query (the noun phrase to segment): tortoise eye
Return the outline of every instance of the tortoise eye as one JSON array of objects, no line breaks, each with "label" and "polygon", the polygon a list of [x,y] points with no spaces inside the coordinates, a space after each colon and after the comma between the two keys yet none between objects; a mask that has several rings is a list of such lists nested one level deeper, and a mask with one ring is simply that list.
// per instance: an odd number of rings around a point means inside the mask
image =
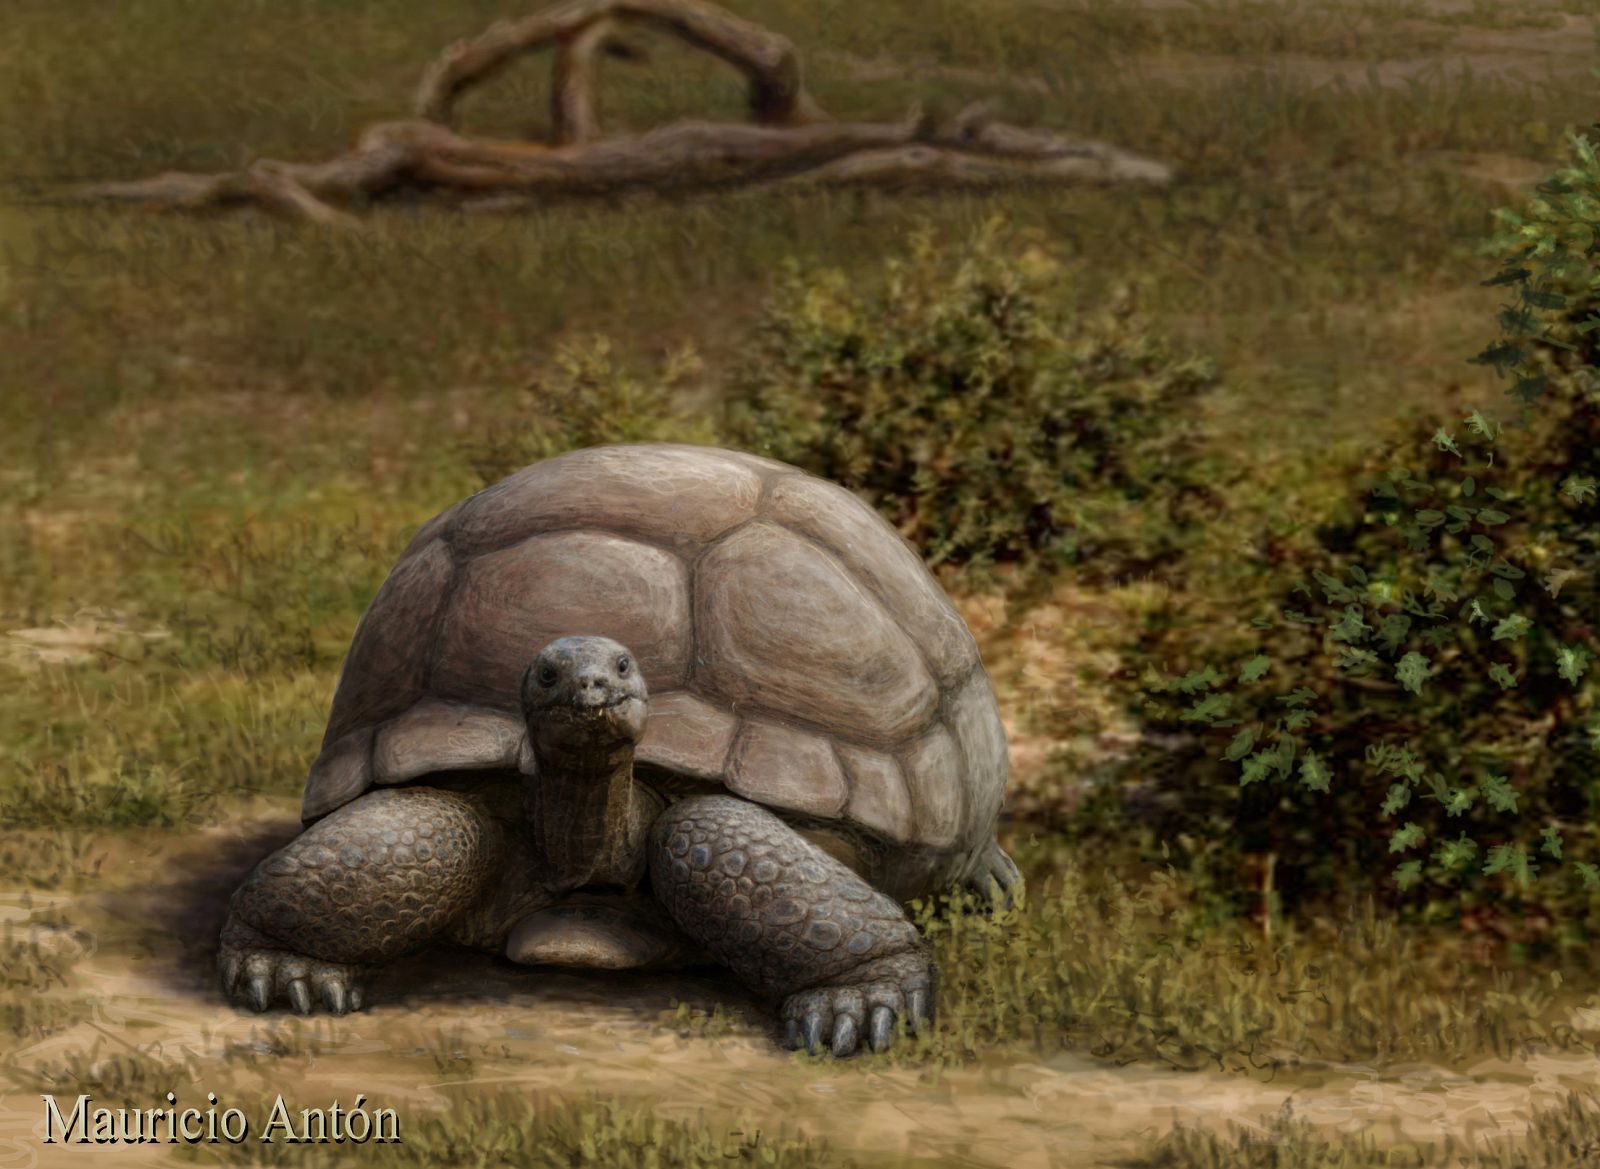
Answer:
[{"label": "tortoise eye", "polygon": [[627,676],[631,667],[631,661],[629,657],[625,656],[618,659],[617,666],[617,671],[620,676]]},{"label": "tortoise eye", "polygon": [[554,685],[557,680],[557,671],[551,666],[546,665],[540,668],[538,675],[540,683],[547,687]]}]

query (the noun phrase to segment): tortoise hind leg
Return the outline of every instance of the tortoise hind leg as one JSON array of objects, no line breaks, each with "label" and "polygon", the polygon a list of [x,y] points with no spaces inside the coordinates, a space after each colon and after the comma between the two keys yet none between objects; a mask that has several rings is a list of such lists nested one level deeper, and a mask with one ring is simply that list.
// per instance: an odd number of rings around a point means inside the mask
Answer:
[{"label": "tortoise hind leg", "polygon": [[325,1008],[338,1015],[361,1006],[361,982],[370,968],[442,935],[480,896],[498,870],[503,845],[494,823],[471,801],[453,792],[424,788],[373,791],[335,811],[260,863],[234,893],[221,938],[219,976],[223,993],[231,1001],[261,1011],[282,1000],[304,1015],[312,1009],[314,991]]},{"label": "tortoise hind leg", "polygon": [[1021,895],[1024,885],[1024,879],[1017,866],[996,840],[991,840],[979,855],[973,870],[965,882],[969,889],[980,896],[992,898],[999,904],[1007,908],[1012,907]]},{"label": "tortoise hind leg", "polygon": [[935,972],[930,951],[900,906],[764,808],[736,797],[708,795],[682,800],[658,816],[650,834],[649,867],[652,890],[681,930],[757,991],[785,997],[782,1010],[789,1045],[817,1052],[826,1043],[837,1057],[853,1053],[863,1035],[875,1051],[887,1045],[899,1017],[913,1029],[931,1018]]}]

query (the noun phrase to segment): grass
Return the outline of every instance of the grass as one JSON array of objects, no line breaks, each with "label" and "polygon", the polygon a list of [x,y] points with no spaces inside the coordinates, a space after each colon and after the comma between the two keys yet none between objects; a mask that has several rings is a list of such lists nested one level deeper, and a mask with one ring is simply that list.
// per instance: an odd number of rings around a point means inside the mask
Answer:
[{"label": "grass", "polygon": [[7,914],[0,928],[0,1028],[12,1042],[53,1033],[85,1015],[85,1003],[66,992],[73,988],[73,968],[94,949],[94,936],[59,912],[32,906],[24,899],[21,915]]},{"label": "grass", "polygon": [[[985,650],[1021,731],[1058,744],[1120,715],[1118,632],[1164,618],[1152,591],[1195,613],[1252,585],[1261,564],[1235,547],[1256,525],[1292,524],[1343,492],[1347,461],[1402,409],[1495,389],[1466,359],[1487,340],[1498,293],[1477,286],[1493,267],[1477,250],[1509,189],[1474,177],[1465,157],[1553,170],[1564,130],[1593,119],[1592,81],[1581,53],[1546,67],[1507,41],[1524,74],[1461,69],[1451,53],[1488,35],[1537,36],[1591,10],[1579,3],[1475,4],[1444,14],[1430,4],[1221,0],[1157,7],[1097,0],[889,0],[873,5],[753,0],[730,5],[795,39],[820,102],[839,115],[900,116],[914,100],[938,109],[999,95],[1005,116],[1097,136],[1175,164],[1183,180],[1165,192],[1001,192],[909,199],[838,193],[735,193],[686,202],[565,203],[507,220],[379,208],[360,242],[250,218],[185,219],[0,205],[0,668],[12,684],[0,709],[0,863],[15,886],[78,891],[99,887],[92,833],[180,830],[233,817],[255,796],[291,814],[355,623],[415,526],[536,447],[560,346],[605,333],[631,409],[666,409],[643,370],[690,343],[703,364],[676,392],[711,403],[742,362],[773,274],[790,256],[858,278],[914,226],[959,240],[999,213],[1067,261],[1072,299],[1088,309],[1125,285],[1180,346],[1215,358],[1228,388],[1207,410],[1210,448],[1239,472],[1204,554],[1168,580],[967,601],[994,614]],[[932,1070],[988,1050],[1075,1050],[1184,1067],[1241,1070],[1340,1060],[1468,1062],[1484,1053],[1591,1044],[1566,1021],[1588,998],[1582,972],[1551,963],[1468,971],[1464,950],[1369,915],[1282,924],[1269,947],[1247,925],[1204,919],[1182,875],[1103,882],[1049,854],[1027,905],[998,921],[959,907],[928,923],[945,971],[938,1030],[888,1060]],[[365,122],[402,114],[421,67],[447,43],[505,14],[492,0],[381,6],[368,0],[147,0],[134,24],[109,0],[76,4],[70,24],[45,0],[10,0],[0,60],[0,97],[29,115],[0,123],[7,194],[55,183],[332,154]],[[431,1156],[466,1165],[524,1156],[518,1126],[541,1123],[583,1148],[760,1158],[732,1123],[652,1121],[627,1105],[576,1102],[547,1115],[510,1096],[469,1092],[426,1136]],[[740,86],[716,64],[664,45],[649,65],[607,67],[606,125],[638,128],[686,113],[738,116]],[[79,1010],[27,981],[53,966],[16,932],[0,953],[0,996],[13,1037],[58,1031]],[[533,62],[463,103],[466,128],[487,134],[539,131],[548,66]],[[1196,1139],[1160,1164],[1298,1164]],[[1591,1122],[1575,1111],[1516,1155],[1549,1165]],[[1071,773],[1062,765],[1018,777],[1030,807],[1058,810]],[[144,1070],[86,1065],[67,1074],[142,1093]],[[703,1039],[738,1025],[686,1009],[664,1024]],[[66,661],[32,662],[42,631],[71,645]],[[288,1039],[236,1059],[292,1060]],[[1432,65],[1398,79],[1380,69],[1420,57]],[[1351,79],[1329,81],[1307,63],[1351,66]],[[780,1164],[821,1164],[804,1151],[775,1153]],[[442,1038],[438,1076],[457,1076]],[[1185,72],[1215,57],[1228,69]]]},{"label": "grass", "polygon": [[1035,1052],[1083,1051],[1117,1063],[1143,1061],[1184,1069],[1272,1076],[1301,1067],[1359,1063],[1375,1066],[1422,1062],[1461,1068],[1492,1056],[1539,1051],[1595,1051],[1600,1035],[1574,1028],[1575,1011],[1600,1005],[1600,993],[1589,991],[1584,963],[1488,964],[1457,935],[1401,927],[1369,902],[1305,922],[1282,922],[1269,940],[1252,921],[1211,921],[1193,883],[1172,868],[1156,869],[1142,882],[1090,871],[1058,849],[1035,858],[1035,866],[1049,875],[1014,909],[991,911],[962,896],[920,907],[919,921],[935,946],[941,973],[940,1012],[933,1031],[886,1058],[928,1065],[962,1061],[999,1044],[1016,1043]]},{"label": "grass", "polygon": [[[661,1115],[634,1102],[596,1096],[530,1098],[524,1091],[457,1085],[447,1108],[416,1117],[407,1109],[398,1121],[400,1141],[326,1144],[284,1140],[281,1128],[272,1141],[263,1140],[277,1097],[294,1098],[292,1086],[262,1095],[239,1080],[240,1071],[251,1061],[231,1062],[225,1078],[205,1073],[193,1053],[170,1054],[157,1046],[121,1046],[107,1055],[105,1044],[90,1050],[75,1049],[32,1071],[9,1070],[9,1077],[22,1086],[56,1096],[63,1114],[80,1093],[92,1096],[96,1107],[131,1107],[138,1101],[161,1102],[169,1091],[178,1096],[178,1107],[196,1104],[197,1082],[217,1098],[216,1109],[237,1108],[246,1116],[248,1139],[238,1143],[184,1145],[177,1151],[181,1160],[210,1164],[320,1165],[328,1164],[571,1169],[588,1166],[622,1169],[699,1169],[728,1164],[748,1164],[790,1169],[853,1169],[861,1162],[839,1155],[825,1142],[802,1139],[782,1125],[768,1127],[749,1117],[715,1121],[702,1113],[690,1119]],[[326,1108],[334,1096],[316,1105],[292,1104],[286,1114],[298,1134],[303,1106]],[[357,1102],[349,1091],[335,1093],[347,1110]],[[299,1050],[278,1049],[275,1056],[303,1054]],[[373,1099],[368,1111],[385,1106]]]},{"label": "grass", "polygon": [[1570,1092],[1559,1104],[1535,1108],[1525,1133],[1490,1138],[1478,1143],[1451,1135],[1438,1142],[1382,1143],[1370,1134],[1338,1134],[1332,1137],[1295,1116],[1290,1105],[1251,1128],[1236,1126],[1225,1136],[1208,1129],[1182,1126],[1156,1140],[1138,1157],[1124,1163],[1128,1169],[1447,1169],[1523,1169],[1534,1165],[1547,1169],[1574,1169],[1593,1164],[1600,1147],[1600,1097]]},{"label": "grass", "polygon": [[[702,1115],[690,1120],[660,1116],[647,1107],[601,1098],[534,1100],[514,1091],[502,1091],[464,1096],[445,1111],[404,1127],[400,1144],[348,1146],[335,1153],[334,1163],[467,1167],[513,1166],[537,1169],[614,1166],[620,1169],[705,1169],[725,1165],[761,1165],[787,1169],[853,1169],[859,1162],[839,1156],[826,1143],[810,1142],[787,1132],[764,1129],[751,1120],[716,1123]],[[327,1146],[248,1143],[199,1154],[197,1160],[241,1164],[325,1164],[330,1160]],[[270,1114],[270,1099],[255,1111],[261,1117]]]}]

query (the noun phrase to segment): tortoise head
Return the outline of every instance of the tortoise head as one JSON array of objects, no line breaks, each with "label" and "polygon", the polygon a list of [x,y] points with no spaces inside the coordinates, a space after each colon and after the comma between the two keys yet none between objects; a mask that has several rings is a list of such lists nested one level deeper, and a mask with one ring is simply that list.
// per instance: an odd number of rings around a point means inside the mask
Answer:
[{"label": "tortoise head", "polygon": [[639,664],[627,648],[613,640],[595,635],[558,638],[543,648],[524,671],[520,688],[521,707],[535,748],[584,754],[634,746],[643,735],[648,717],[648,692]]}]

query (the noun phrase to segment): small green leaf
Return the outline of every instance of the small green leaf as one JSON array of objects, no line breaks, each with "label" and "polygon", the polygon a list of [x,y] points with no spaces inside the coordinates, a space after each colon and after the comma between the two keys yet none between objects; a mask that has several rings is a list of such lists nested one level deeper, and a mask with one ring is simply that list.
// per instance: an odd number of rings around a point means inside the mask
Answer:
[{"label": "small green leaf", "polygon": [[1242,682],[1256,682],[1266,675],[1270,665],[1270,661],[1267,655],[1258,653],[1246,661],[1241,668],[1237,679]]},{"label": "small green leaf", "polygon": [[1313,576],[1322,587],[1328,604],[1355,601],[1356,593],[1340,579],[1318,570],[1313,570]]},{"label": "small green leaf", "polygon": [[1507,513],[1491,508],[1486,508],[1479,511],[1477,517],[1479,522],[1492,526],[1507,523],[1510,517]]},{"label": "small green leaf", "polygon": [[1402,891],[1408,890],[1419,882],[1422,876],[1422,864],[1420,860],[1413,859],[1401,863],[1395,869],[1394,874],[1397,887]]},{"label": "small green leaf", "polygon": [[1561,491],[1578,502],[1582,502],[1585,495],[1591,498],[1595,497],[1598,484],[1595,478],[1576,475],[1571,475],[1563,482]]},{"label": "small green leaf", "polygon": [[1355,647],[1347,647],[1342,650],[1333,663],[1336,668],[1346,671],[1356,676],[1363,676],[1379,663],[1379,658],[1373,652]]},{"label": "small green leaf", "polygon": [[1600,867],[1588,862],[1576,862],[1574,866],[1579,874],[1585,889],[1590,890],[1600,887]]},{"label": "small green leaf", "polygon": [[1538,873],[1538,865],[1530,858],[1525,845],[1508,843],[1491,846],[1488,860],[1483,869],[1484,875],[1493,875],[1500,872],[1509,872],[1519,886],[1526,887]]},{"label": "small green leaf", "polygon": [[1460,483],[1460,492],[1462,496],[1470,498],[1474,495],[1476,488],[1476,483],[1474,477],[1468,476]]},{"label": "small green leaf", "polygon": [[1412,624],[1411,618],[1402,614],[1388,614],[1381,620],[1378,631],[1378,637],[1390,653],[1395,652],[1406,639]]},{"label": "small green leaf", "polygon": [[1213,722],[1226,714],[1231,700],[1227,694],[1212,694],[1200,700],[1181,715],[1182,721],[1194,721]]},{"label": "small green leaf", "polygon": [[1495,625],[1491,636],[1493,640],[1520,640],[1532,626],[1531,620],[1520,614],[1511,614],[1501,620]]},{"label": "small green leaf", "polygon": [[1300,773],[1301,783],[1309,790],[1326,793],[1330,789],[1331,773],[1316,753],[1308,750],[1301,764]]},{"label": "small green leaf", "polygon": [[1516,812],[1519,794],[1506,777],[1491,775],[1482,782],[1481,788],[1486,799],[1495,810],[1503,812]]},{"label": "small green leaf", "polygon": [[1230,743],[1225,752],[1224,758],[1229,761],[1236,762],[1248,754],[1255,742],[1257,735],[1257,728],[1247,728],[1238,732]]},{"label": "small green leaf", "polygon": [[1191,694],[1198,690],[1208,688],[1223,681],[1222,676],[1209,665],[1200,671],[1191,671],[1175,682],[1175,688],[1186,694]]},{"label": "small green leaf", "polygon": [[1438,427],[1432,439],[1439,450],[1447,450],[1461,458],[1461,453],[1453,437],[1442,427]]},{"label": "small green leaf", "polygon": [[1518,682],[1517,675],[1502,663],[1494,663],[1489,668],[1487,672],[1489,678],[1500,686],[1502,691],[1514,688]]},{"label": "small green leaf", "polygon": [[1422,828],[1413,822],[1407,822],[1389,837],[1389,852],[1393,853],[1406,850],[1421,845],[1425,839],[1425,834]]},{"label": "small green leaf", "polygon": [[1423,683],[1429,675],[1429,660],[1423,655],[1415,651],[1410,651],[1401,658],[1396,670],[1396,678],[1405,688],[1416,694],[1421,695]]},{"label": "small green leaf", "polygon": [[1300,687],[1281,697],[1277,700],[1291,707],[1300,707],[1308,704],[1317,698],[1316,692],[1306,687]]},{"label": "small green leaf", "polygon": [[1264,752],[1259,752],[1248,757],[1244,762],[1240,782],[1241,787],[1263,780],[1276,765],[1276,757],[1274,753]]},{"label": "small green leaf", "polygon": [[1339,621],[1330,629],[1329,634],[1333,639],[1354,642],[1365,639],[1371,632],[1371,627],[1364,622],[1364,609],[1358,604],[1353,604],[1346,607]]},{"label": "small green leaf", "polygon": [[1510,600],[1514,598],[1515,588],[1510,582],[1502,578],[1496,578],[1492,584],[1493,591],[1501,600]]},{"label": "small green leaf", "polygon": [[1541,838],[1541,851],[1557,860],[1562,859],[1563,842],[1558,828],[1552,824],[1542,829]]},{"label": "small green leaf", "polygon": [[1384,801],[1381,807],[1381,814],[1385,817],[1391,816],[1409,804],[1412,798],[1412,789],[1408,783],[1394,783],[1388,790]]},{"label": "small green leaf", "polygon": [[1564,645],[1559,645],[1556,653],[1559,676],[1569,683],[1576,685],[1586,670],[1591,655],[1584,645]]},{"label": "small green leaf", "polygon": [[1478,852],[1477,844],[1463,833],[1456,841],[1448,841],[1441,843],[1435,851],[1433,858],[1443,869],[1458,869]]}]

